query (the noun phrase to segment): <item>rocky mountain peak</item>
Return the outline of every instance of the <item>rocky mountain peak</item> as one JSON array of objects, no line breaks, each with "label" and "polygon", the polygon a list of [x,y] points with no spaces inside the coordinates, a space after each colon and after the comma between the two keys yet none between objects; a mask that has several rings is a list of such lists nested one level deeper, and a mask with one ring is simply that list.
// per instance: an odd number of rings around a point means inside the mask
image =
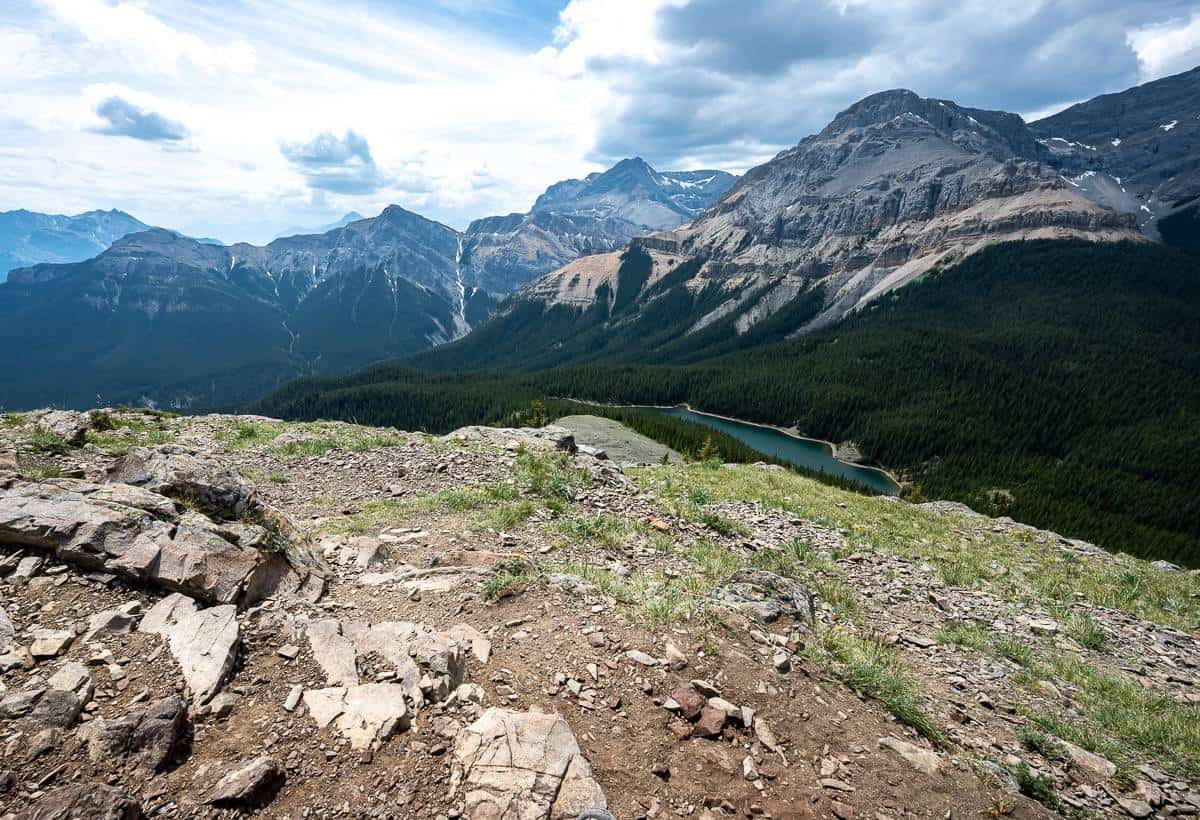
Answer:
[{"label": "rocky mountain peak", "polygon": [[963,107],[950,100],[923,97],[908,89],[895,89],[868,96],[838,114],[813,140],[818,141],[834,139],[851,131],[887,127],[917,131],[927,129],[974,152],[984,152],[1003,157],[1015,156],[1046,161],[1050,155],[1018,115],[1007,112]]}]

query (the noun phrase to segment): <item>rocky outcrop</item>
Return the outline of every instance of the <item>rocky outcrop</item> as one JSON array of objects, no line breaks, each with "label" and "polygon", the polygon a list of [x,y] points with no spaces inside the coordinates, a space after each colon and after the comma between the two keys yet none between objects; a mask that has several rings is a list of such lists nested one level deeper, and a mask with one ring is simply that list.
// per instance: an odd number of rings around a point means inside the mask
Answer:
[{"label": "rocky outcrop", "polygon": [[85,435],[90,426],[90,421],[87,415],[80,412],[65,410],[52,410],[41,417],[36,424],[43,431],[60,438],[69,445],[79,445],[83,443]]},{"label": "rocky outcrop", "polygon": [[606,808],[607,802],[569,726],[560,715],[531,712],[522,713],[491,707],[476,721],[465,728],[456,738],[450,788],[463,797],[467,818],[519,818],[523,820],[574,820],[585,810]]},{"label": "rocky outcrop", "polygon": [[156,448],[134,448],[117,460],[107,473],[106,481],[141,488],[158,495],[182,499],[218,519],[233,520],[241,518],[253,505],[252,489],[230,465],[180,446],[167,445]]},{"label": "rocky outcrop", "polygon": [[[281,591],[320,590],[319,580],[311,575],[321,567],[304,540],[284,517],[258,504],[246,482],[226,464],[172,447],[155,450],[137,449],[117,462],[104,485],[73,479],[15,483],[0,492],[0,544],[51,550],[60,560],[183,593],[209,603],[250,603]],[[208,510],[217,520],[192,511],[180,514],[170,495]],[[245,517],[257,518],[262,524],[245,523]]]}]

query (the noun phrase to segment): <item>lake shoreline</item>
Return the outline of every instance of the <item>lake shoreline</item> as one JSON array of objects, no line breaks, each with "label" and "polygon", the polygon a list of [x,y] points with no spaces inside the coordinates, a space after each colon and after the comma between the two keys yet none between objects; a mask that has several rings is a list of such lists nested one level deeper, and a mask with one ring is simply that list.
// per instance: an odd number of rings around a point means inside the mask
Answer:
[{"label": "lake shoreline", "polygon": [[686,402],[672,405],[621,404],[581,400],[572,398],[567,398],[564,400],[584,405],[591,405],[603,407],[664,410],[683,409],[696,414],[773,431],[799,441],[817,443],[826,448],[831,459],[846,466],[875,472],[883,476],[894,485],[896,497],[900,496],[902,485],[894,474],[882,467],[854,462],[838,458],[835,444],[827,440],[799,435],[791,430],[774,425],[755,422],[696,409]]}]

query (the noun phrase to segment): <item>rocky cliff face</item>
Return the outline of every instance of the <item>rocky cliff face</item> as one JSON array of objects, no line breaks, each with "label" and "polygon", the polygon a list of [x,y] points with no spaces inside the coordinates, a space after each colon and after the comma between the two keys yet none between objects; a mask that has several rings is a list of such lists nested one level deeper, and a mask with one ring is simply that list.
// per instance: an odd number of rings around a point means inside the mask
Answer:
[{"label": "rocky cliff face", "polygon": [[[1137,238],[1135,221],[1086,198],[1053,166],[1054,156],[1016,115],[961,107],[949,101],[922,98],[907,90],[874,94],[843,111],[825,129],[746,174],[729,192],[688,226],[635,241],[655,253],[703,260],[688,287],[697,292],[716,282],[728,290],[728,299],[706,316],[696,316],[696,330],[733,313],[743,314],[739,333],[773,314],[798,296],[819,286],[824,290],[825,307],[807,327],[826,325],[940,264],[948,264],[988,244],[1016,239],[1078,237],[1106,240]],[[530,293],[560,292],[566,289],[537,283]],[[551,277],[575,275],[569,267]]]},{"label": "rocky cliff face", "polygon": [[1094,201],[1135,217],[1141,230],[1150,238],[1160,238],[1159,221],[1193,205],[1200,193],[1200,67],[1115,94],[1103,95],[1031,124],[1041,143],[1049,149],[1072,187]]},{"label": "rocky cliff face", "polygon": [[493,293],[508,293],[580,256],[619,249],[635,237],[654,230],[676,227],[694,218],[704,208],[716,201],[737,178],[721,171],[658,172],[639,157],[621,161],[607,171],[554,184],[538,198],[530,212],[477,220],[467,229],[463,247],[463,271],[465,282]]},{"label": "rocky cliff face", "polygon": [[[626,160],[605,173],[552,185],[529,213],[477,220],[465,234],[392,205],[375,218],[349,220],[325,233],[284,236],[264,246],[206,244],[160,228],[127,235],[95,258],[68,264],[44,263],[14,270],[0,294],[0,347],[26,350],[26,359],[0,371],[0,407],[25,407],[48,403],[89,407],[97,401],[150,401],[173,406],[220,405],[252,399],[299,375],[345,372],[457,339],[490,314],[495,298],[577,257],[616,249],[648,230],[679,225],[726,190],[733,177],[720,171],[657,173],[641,160]],[[30,346],[28,340],[52,328],[54,344]]]}]

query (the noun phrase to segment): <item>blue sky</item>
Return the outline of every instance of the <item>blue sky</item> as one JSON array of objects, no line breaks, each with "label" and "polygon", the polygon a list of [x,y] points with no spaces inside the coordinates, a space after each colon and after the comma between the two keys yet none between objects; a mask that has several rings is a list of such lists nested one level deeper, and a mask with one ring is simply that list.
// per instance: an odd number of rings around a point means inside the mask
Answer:
[{"label": "blue sky", "polygon": [[1200,11],[1191,0],[965,0],[951,5],[937,0],[446,0],[415,2],[369,0],[18,0],[0,5],[0,206],[72,213],[93,208],[122,208],[147,222],[228,240],[267,240],[285,226],[324,224],[353,209],[368,215],[393,202],[460,228],[477,216],[525,210],[547,184],[604,168],[624,156],[640,155],[662,169],[713,167],[742,172],[822,127],[835,113],[868,93],[894,87],[1033,117],[1089,97],[1190,68],[1200,62]]}]

